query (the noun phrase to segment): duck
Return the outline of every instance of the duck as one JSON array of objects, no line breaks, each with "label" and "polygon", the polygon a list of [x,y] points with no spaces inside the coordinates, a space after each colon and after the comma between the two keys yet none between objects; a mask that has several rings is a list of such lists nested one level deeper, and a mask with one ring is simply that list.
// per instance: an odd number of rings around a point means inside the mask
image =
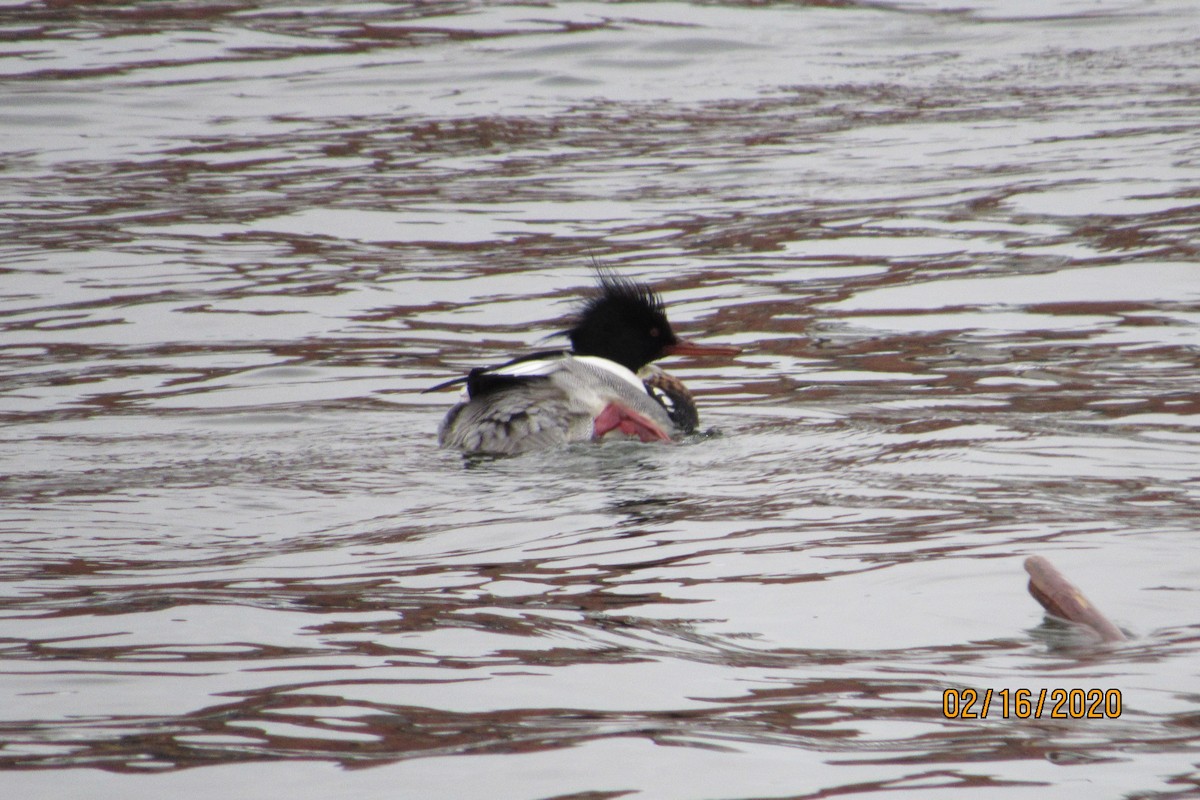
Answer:
[{"label": "duck", "polygon": [[661,297],[647,285],[603,270],[597,274],[598,285],[583,302],[571,327],[564,332],[571,349],[543,350],[518,357],[499,365],[471,369],[467,375],[430,387],[429,392],[464,383],[460,401],[449,410],[438,429],[438,446],[471,454],[513,455],[577,442],[622,437],[648,442],[669,442],[695,431],[700,420],[693,396],[679,379],[652,363],[668,356],[732,356],[741,352],[739,347],[702,344],[676,336],[668,320]]}]

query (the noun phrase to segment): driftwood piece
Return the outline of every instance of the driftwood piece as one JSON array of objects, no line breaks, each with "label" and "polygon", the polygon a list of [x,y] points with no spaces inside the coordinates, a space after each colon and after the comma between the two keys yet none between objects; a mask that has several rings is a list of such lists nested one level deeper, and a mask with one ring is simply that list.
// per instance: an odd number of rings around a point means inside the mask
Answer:
[{"label": "driftwood piece", "polygon": [[1048,613],[1066,620],[1088,626],[1098,634],[1104,642],[1124,641],[1127,637],[1090,602],[1077,587],[1070,583],[1046,558],[1039,556],[1031,556],[1025,560],[1024,567],[1030,576],[1028,588],[1030,593]]}]

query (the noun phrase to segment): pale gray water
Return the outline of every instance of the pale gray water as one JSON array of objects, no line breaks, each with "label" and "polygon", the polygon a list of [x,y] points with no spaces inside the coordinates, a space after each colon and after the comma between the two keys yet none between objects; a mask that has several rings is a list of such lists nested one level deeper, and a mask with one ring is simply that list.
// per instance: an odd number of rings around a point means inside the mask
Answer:
[{"label": "pale gray water", "polygon": [[[1194,797],[1200,790],[1198,489],[1200,306],[1200,10],[1189,2],[1062,2],[473,4],[206,2],[0,6],[0,477],[0,784],[11,798],[811,798],[843,795],[1000,798]],[[667,363],[697,392],[708,437],[676,446],[614,443],[473,462],[436,449],[435,429],[455,393],[420,394],[429,385],[546,344],[590,281],[593,260],[659,287],[681,333],[745,348],[740,358]],[[1120,718],[1041,720],[944,718],[945,689],[1119,690]],[[1047,623],[1025,591],[1024,557],[1047,556],[1136,638],[1110,647]]]}]

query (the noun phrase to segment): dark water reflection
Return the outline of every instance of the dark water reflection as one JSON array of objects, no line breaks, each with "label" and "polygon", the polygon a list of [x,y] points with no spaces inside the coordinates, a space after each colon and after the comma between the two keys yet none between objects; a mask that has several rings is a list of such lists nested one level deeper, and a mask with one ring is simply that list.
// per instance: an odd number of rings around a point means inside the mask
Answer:
[{"label": "dark water reflection", "polygon": [[[1189,3],[913,4],[29,3],[0,6],[4,144],[0,144],[0,580],[0,764],[13,797],[213,797],[807,797],[948,789],[956,796],[1176,797],[1198,792],[1196,561],[1198,266],[1197,12]],[[683,332],[746,348],[736,361],[671,364],[700,395],[706,436],[673,448],[613,443],[508,459],[467,460],[435,449],[434,429],[453,398],[420,390],[559,331],[595,260],[656,284]],[[1123,714],[1111,719],[946,719],[945,689],[1119,689]],[[1136,638],[1107,648],[1044,620],[1024,589],[1023,557],[1050,557]]]}]

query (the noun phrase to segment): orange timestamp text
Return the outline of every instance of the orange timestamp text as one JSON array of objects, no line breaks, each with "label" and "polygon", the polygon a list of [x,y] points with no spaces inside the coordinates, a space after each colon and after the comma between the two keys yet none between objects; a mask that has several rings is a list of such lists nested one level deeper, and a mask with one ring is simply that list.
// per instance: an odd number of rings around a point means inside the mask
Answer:
[{"label": "orange timestamp text", "polygon": [[951,689],[943,691],[942,712],[946,719],[985,719],[999,711],[1000,718],[1037,719],[1116,719],[1122,714],[1122,692],[1117,689],[1080,688],[1026,689],[975,690],[971,688]]}]

